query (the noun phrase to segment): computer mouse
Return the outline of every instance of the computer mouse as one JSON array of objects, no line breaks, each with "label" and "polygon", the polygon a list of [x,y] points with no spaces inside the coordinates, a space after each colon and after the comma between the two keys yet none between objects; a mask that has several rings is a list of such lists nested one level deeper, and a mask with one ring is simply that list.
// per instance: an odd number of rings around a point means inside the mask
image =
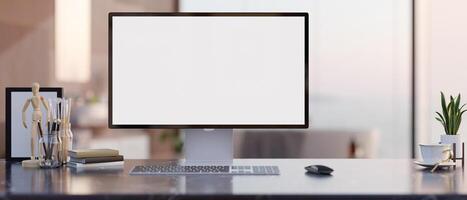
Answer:
[{"label": "computer mouse", "polygon": [[334,170],[332,168],[322,165],[311,165],[304,168],[310,173],[322,175],[330,175]]}]

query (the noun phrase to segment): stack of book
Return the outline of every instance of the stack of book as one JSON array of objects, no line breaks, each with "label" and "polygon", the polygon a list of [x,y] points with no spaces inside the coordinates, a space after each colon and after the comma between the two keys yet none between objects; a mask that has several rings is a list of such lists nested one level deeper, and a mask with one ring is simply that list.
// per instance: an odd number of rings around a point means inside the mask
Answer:
[{"label": "stack of book", "polygon": [[79,169],[87,169],[104,168],[108,168],[119,167],[123,166],[123,161],[124,159],[122,155],[119,155],[119,150],[107,149],[82,149],[78,150],[69,150],[70,161],[68,162],[68,166]]}]

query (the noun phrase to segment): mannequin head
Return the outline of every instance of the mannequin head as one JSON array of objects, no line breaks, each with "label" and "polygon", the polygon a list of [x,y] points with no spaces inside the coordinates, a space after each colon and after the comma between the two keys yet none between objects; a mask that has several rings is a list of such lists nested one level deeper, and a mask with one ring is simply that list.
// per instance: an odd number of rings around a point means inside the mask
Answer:
[{"label": "mannequin head", "polygon": [[39,83],[35,82],[34,84],[33,82],[32,89],[32,93],[35,95],[39,93],[40,87]]}]

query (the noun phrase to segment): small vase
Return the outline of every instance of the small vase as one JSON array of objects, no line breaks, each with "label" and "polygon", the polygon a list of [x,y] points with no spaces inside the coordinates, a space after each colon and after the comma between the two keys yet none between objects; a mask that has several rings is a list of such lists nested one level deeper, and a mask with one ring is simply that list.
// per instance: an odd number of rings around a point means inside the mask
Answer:
[{"label": "small vase", "polygon": [[71,124],[69,123],[64,123],[64,125],[60,135],[61,141],[62,142],[61,149],[62,157],[61,155],[61,160],[62,164],[64,164],[68,163],[70,158],[69,159],[68,151],[71,150],[72,150],[73,138],[73,134],[71,130]]},{"label": "small vase", "polygon": [[456,157],[458,158],[462,157],[462,143],[460,135],[448,135],[444,134],[440,136],[441,144],[451,144],[455,143],[456,145]]}]

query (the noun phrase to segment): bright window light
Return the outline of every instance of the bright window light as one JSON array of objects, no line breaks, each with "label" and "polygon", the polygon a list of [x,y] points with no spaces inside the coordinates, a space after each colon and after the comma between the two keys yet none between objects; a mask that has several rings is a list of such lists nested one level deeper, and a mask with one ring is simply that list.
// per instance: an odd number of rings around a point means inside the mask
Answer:
[{"label": "bright window light", "polygon": [[87,82],[90,78],[90,64],[91,48],[90,25],[91,11],[90,0],[55,0],[55,77],[57,81],[68,82]]}]

